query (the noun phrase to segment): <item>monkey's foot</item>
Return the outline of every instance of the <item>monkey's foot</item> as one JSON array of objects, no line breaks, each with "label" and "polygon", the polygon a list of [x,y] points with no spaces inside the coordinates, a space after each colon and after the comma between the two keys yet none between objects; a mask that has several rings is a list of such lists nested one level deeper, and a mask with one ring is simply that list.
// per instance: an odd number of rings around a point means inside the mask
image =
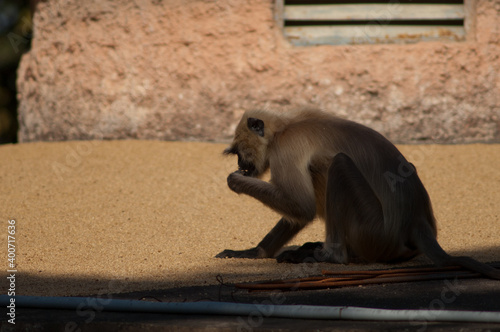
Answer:
[{"label": "monkey's foot", "polygon": [[248,258],[252,259],[265,258],[267,257],[263,249],[259,247],[249,249],[245,250],[231,250],[227,249],[223,251],[215,256],[217,258]]},{"label": "monkey's foot", "polygon": [[278,255],[276,259],[278,263],[292,263],[319,262],[325,260],[324,255],[322,253],[323,246],[323,242],[307,242],[302,246],[295,250],[291,250],[285,251]]}]

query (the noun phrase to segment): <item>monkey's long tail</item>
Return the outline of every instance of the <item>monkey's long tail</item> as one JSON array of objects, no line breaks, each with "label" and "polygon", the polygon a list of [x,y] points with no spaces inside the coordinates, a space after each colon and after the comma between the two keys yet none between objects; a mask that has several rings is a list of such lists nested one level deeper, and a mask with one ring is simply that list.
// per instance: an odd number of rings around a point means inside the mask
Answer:
[{"label": "monkey's long tail", "polygon": [[461,256],[451,256],[443,250],[437,241],[430,227],[427,223],[421,223],[420,228],[414,234],[414,241],[417,248],[434,262],[437,266],[443,266],[458,265],[479,273],[490,278],[500,280],[500,270],[482,263],[469,257]]}]

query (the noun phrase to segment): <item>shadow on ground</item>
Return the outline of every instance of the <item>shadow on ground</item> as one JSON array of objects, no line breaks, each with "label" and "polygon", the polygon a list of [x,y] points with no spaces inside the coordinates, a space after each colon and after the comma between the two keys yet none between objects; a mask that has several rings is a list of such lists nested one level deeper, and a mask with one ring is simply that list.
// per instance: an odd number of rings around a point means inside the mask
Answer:
[{"label": "shadow on ground", "polygon": [[[374,285],[303,291],[282,291],[249,292],[225,283],[224,276],[219,276],[217,285],[182,287],[165,287],[149,290],[122,292],[134,288],[135,283],[143,288],[147,280],[99,280],[95,278],[61,277],[50,279],[27,275],[22,277],[33,283],[49,283],[54,287],[66,283],[78,283],[82,285],[91,282],[104,282],[108,284],[108,288],[95,296],[106,300],[110,298],[160,302],[186,302],[213,301],[278,305],[282,304],[293,305],[299,304],[308,305],[350,306],[390,309],[476,310],[481,311],[500,311],[500,281],[480,278],[476,279],[456,279],[406,283]],[[423,321],[383,322],[300,320],[267,317],[262,313],[256,313],[247,317],[236,316],[183,315],[106,312],[98,305],[91,309],[77,310],[17,309],[16,327],[5,322],[0,323],[1,331],[8,331],[34,329],[38,331],[89,331],[104,330],[108,331],[129,330],[154,331],[166,329],[187,330],[267,331],[272,330],[288,331],[321,329],[326,331],[333,330],[341,331],[400,330],[439,331],[458,328],[462,331],[492,329],[500,329],[500,324],[454,323]],[[246,276],[256,281],[263,281],[257,276]],[[474,256],[480,252],[470,252],[469,255]]]},{"label": "shadow on ground", "polygon": [[[434,281],[363,286],[321,290],[278,292],[248,292],[222,282],[218,285],[174,288],[113,294],[96,294],[103,299],[127,299],[158,302],[182,302],[215,301],[277,305],[282,304],[328,305],[333,306],[352,306],[394,309],[472,310],[487,311],[500,311],[500,281],[485,279],[455,279]],[[257,312],[247,317],[237,316],[184,315],[104,312],[97,304],[93,309],[75,310],[17,309],[17,328],[44,331],[87,331],[104,330],[108,331],[129,330],[154,331],[166,328],[180,330],[226,330],[257,331],[278,330],[282,331],[311,330],[363,331],[374,330],[426,330],[431,331],[436,330],[459,329],[463,331],[500,328],[499,324],[438,323],[429,321],[382,322],[301,320],[266,317],[264,313]],[[0,323],[2,331],[9,331],[13,326],[6,323]],[[82,278],[79,282],[84,283],[90,281]],[[64,278],[52,282],[65,282]],[[115,283],[113,287],[119,287],[119,283]]]}]

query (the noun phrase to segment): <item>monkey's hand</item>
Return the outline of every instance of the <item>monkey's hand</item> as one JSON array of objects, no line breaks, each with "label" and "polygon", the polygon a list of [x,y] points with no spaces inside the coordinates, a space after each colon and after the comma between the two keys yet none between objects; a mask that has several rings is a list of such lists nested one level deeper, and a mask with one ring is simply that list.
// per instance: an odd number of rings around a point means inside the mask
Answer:
[{"label": "monkey's hand", "polygon": [[242,181],[245,176],[243,171],[239,170],[232,173],[228,176],[227,181],[229,188],[233,191],[238,194],[242,193],[242,187],[243,181]]},{"label": "monkey's hand", "polygon": [[267,258],[267,256],[265,252],[262,248],[258,247],[257,247],[245,250],[231,250],[227,249],[223,251],[215,256],[217,258],[248,258],[252,259]]}]

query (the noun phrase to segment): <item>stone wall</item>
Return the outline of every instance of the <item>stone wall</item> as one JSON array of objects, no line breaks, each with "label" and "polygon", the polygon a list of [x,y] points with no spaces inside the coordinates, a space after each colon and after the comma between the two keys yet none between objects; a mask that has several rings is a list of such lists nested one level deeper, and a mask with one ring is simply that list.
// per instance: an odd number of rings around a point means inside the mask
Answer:
[{"label": "stone wall", "polygon": [[466,42],[448,43],[430,42],[407,45],[372,45],[293,47],[286,42],[273,18],[273,2],[269,0],[85,0],[51,0],[39,2],[34,21],[34,37],[31,51],[23,56],[18,74],[20,141],[90,139],[94,138],[117,139],[131,138],[150,139],[223,141],[229,139],[242,112],[249,108],[271,108],[284,109],[301,105],[312,105],[371,126],[396,142],[500,142],[500,0],[465,0],[476,19],[467,22],[470,26]]}]

